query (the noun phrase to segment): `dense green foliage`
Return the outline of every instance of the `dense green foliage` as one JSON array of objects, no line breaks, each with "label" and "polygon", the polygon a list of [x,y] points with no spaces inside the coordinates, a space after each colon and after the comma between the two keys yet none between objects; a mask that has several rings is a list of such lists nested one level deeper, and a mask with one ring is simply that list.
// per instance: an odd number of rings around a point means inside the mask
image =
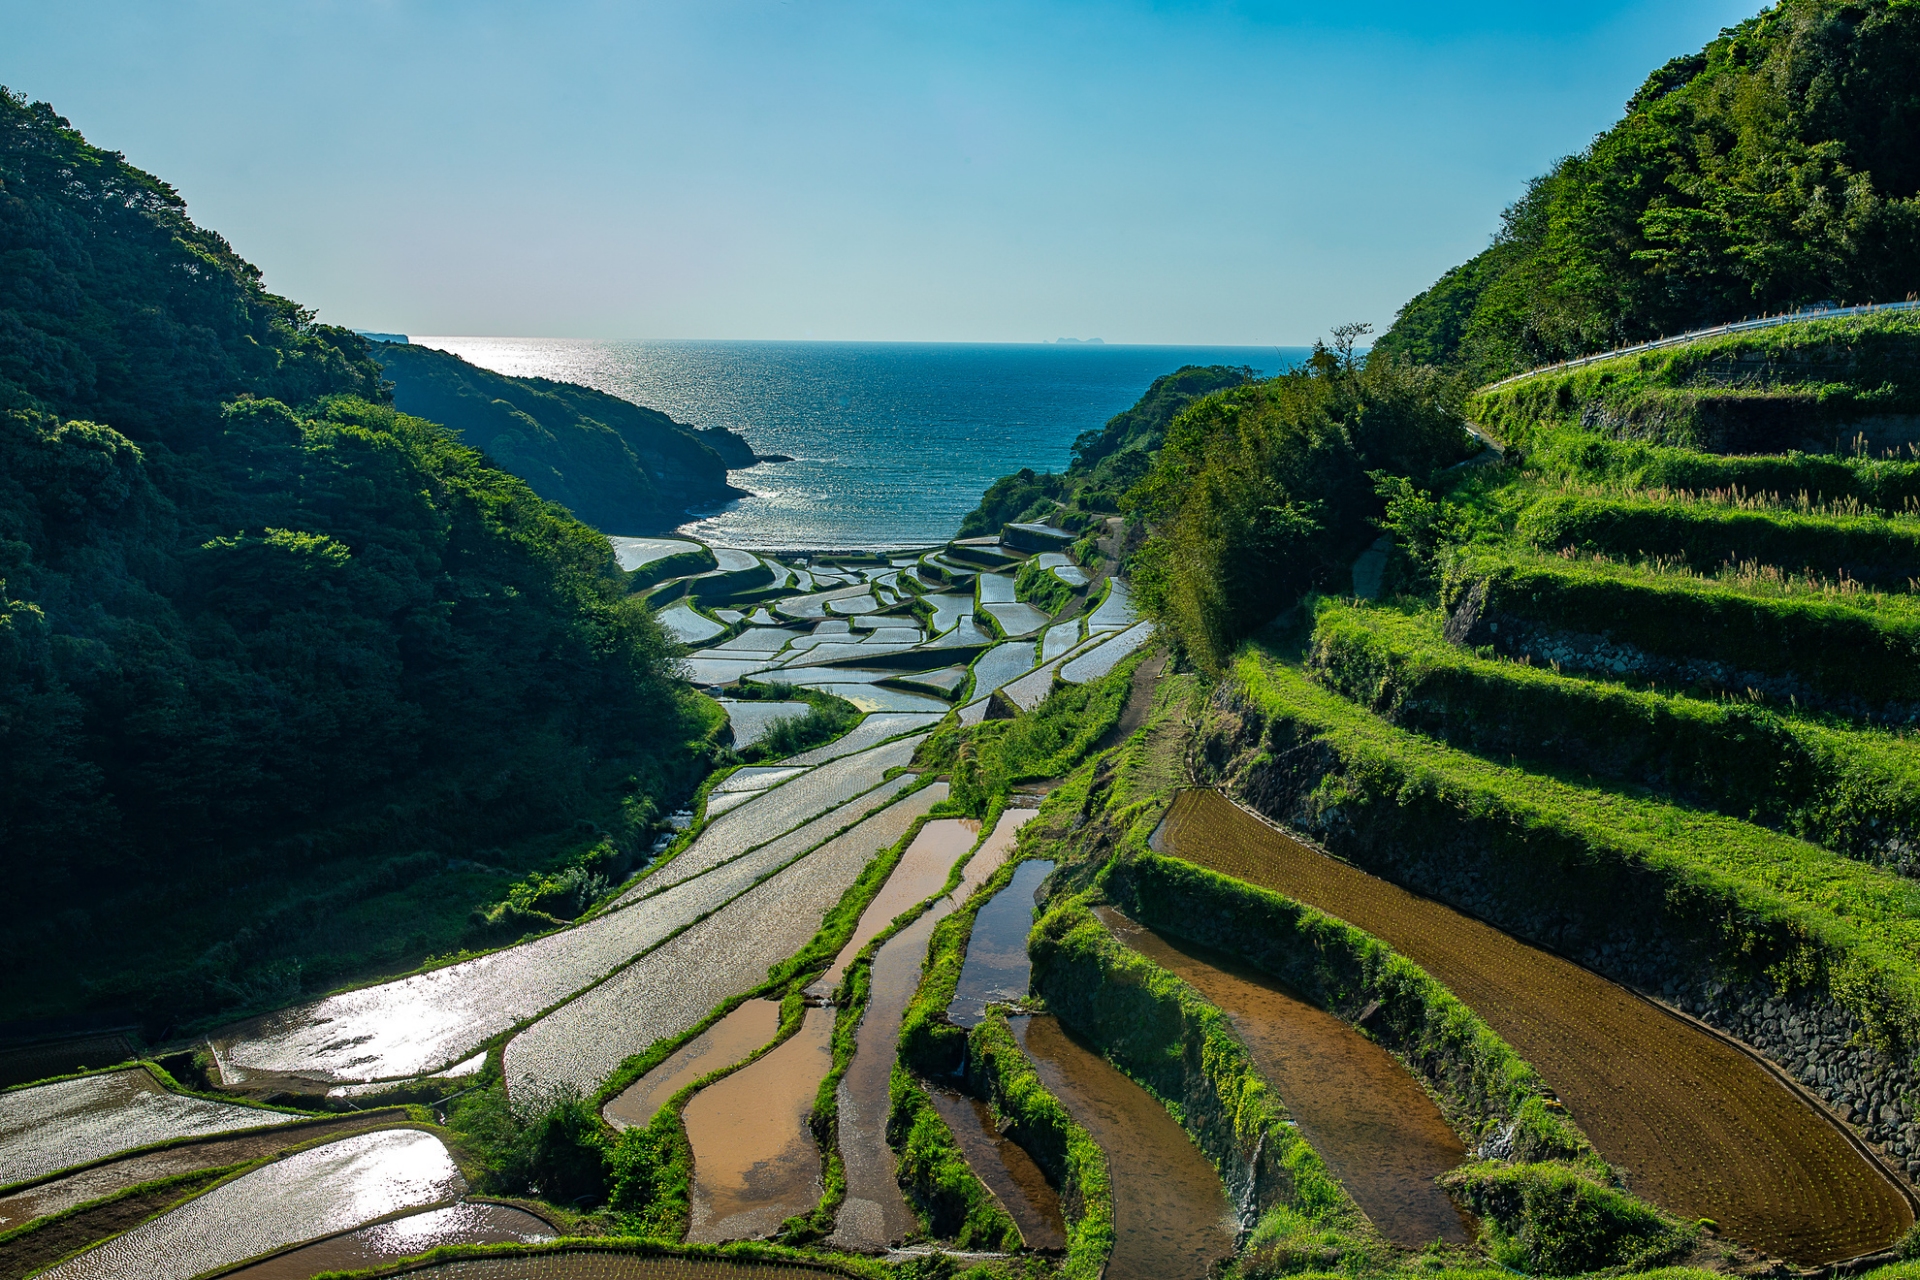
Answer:
[{"label": "dense green foliage", "polygon": [[1502,1264],[1528,1274],[1571,1275],[1608,1268],[1652,1266],[1687,1255],[1696,1241],[1697,1232],[1590,1174],[1558,1164],[1503,1164],[1481,1161],[1444,1174],[1443,1184],[1489,1228],[1491,1257]]},{"label": "dense green foliage", "polygon": [[1493,245],[1408,303],[1376,350],[1428,363],[1462,365],[1484,380],[1575,355],[1754,314],[1830,299],[1855,302],[1903,299],[1920,281],[1920,158],[1910,142],[1920,111],[1920,12],[1904,0],[1785,0],[1725,31],[1698,54],[1676,58],[1652,74],[1627,105],[1625,117],[1580,154],[1564,159],[1507,211]]},{"label": "dense green foliage", "polygon": [[[1594,783],[1578,784],[1488,761],[1386,723],[1310,682],[1299,672],[1252,645],[1237,657],[1232,677],[1254,709],[1271,721],[1275,752],[1309,746],[1325,767],[1308,803],[1316,813],[1341,812],[1340,845],[1365,850],[1369,865],[1392,864],[1397,853],[1419,848],[1429,859],[1454,858],[1506,899],[1543,914],[1564,903],[1570,920],[1587,920],[1614,940],[1651,921],[1682,934],[1704,962],[1785,993],[1813,989],[1856,1016],[1877,1042],[1892,1046],[1920,1045],[1920,981],[1909,958],[1920,950],[1920,885],[1750,824]],[[1605,920],[1593,920],[1586,904],[1609,902]]]},{"label": "dense green foliage", "polygon": [[1116,723],[1130,696],[1132,672],[1145,655],[1141,653],[1124,660],[1108,675],[1085,685],[1057,685],[1055,691],[1034,710],[1011,719],[988,720],[971,727],[945,720],[916,752],[917,766],[952,771],[951,803],[967,813],[982,814],[1004,799],[1017,782],[1061,776],[1082,761]]},{"label": "dense green foliage", "polygon": [[1189,365],[1156,379],[1137,403],[1109,420],[1102,428],[1081,433],[1075,440],[1069,468],[1063,474],[1037,474],[1029,468],[997,479],[986,491],[979,506],[962,520],[960,538],[997,533],[1004,523],[1044,517],[1062,504],[1069,509],[1061,527],[1078,530],[1091,513],[1117,511],[1120,497],[1146,473],[1173,419],[1193,401],[1214,391],[1252,380],[1252,369]]},{"label": "dense green foliage", "polygon": [[1221,671],[1239,640],[1293,605],[1306,590],[1346,580],[1356,554],[1377,536],[1382,503],[1369,472],[1381,471],[1426,480],[1467,453],[1467,438],[1445,382],[1432,371],[1383,360],[1357,361],[1350,346],[1359,331],[1345,330],[1338,351],[1321,347],[1306,365],[1278,377],[1219,392],[1198,401],[1175,420],[1151,470],[1127,496],[1132,510],[1153,532],[1129,565],[1140,602],[1200,666]]},{"label": "dense green foliage", "polygon": [[1518,757],[1540,766],[1628,782],[1778,829],[1855,857],[1879,862],[1913,839],[1920,808],[1920,750],[1908,737],[1836,728],[1739,699],[1709,700],[1560,675],[1543,668],[1481,655],[1445,643],[1437,613],[1325,602],[1318,605],[1307,666],[1314,679],[1394,724],[1490,758]]},{"label": "dense green foliage", "polygon": [[535,492],[597,528],[622,535],[667,530],[683,521],[689,506],[720,501],[740,493],[727,483],[727,468],[750,466],[755,460],[746,443],[721,427],[697,430],[659,412],[586,387],[538,378],[514,378],[479,368],[451,354],[426,347],[382,343],[371,354],[391,383],[393,403],[405,412],[443,424],[459,434],[465,443],[484,450],[492,463],[524,479]]},{"label": "dense green foliage", "polygon": [[[438,427],[380,404],[380,378],[363,342],[262,289],[258,271],[189,219],[171,188],[87,143],[46,107],[0,94],[0,505],[0,844],[13,897],[0,930],[0,960],[10,971],[0,1017],[91,1002],[138,1006],[155,1020],[288,999],[369,967],[396,968],[457,944],[473,902],[494,896],[513,872],[607,838],[631,854],[665,793],[689,787],[708,719],[670,677],[670,647],[625,588],[606,541]],[[447,862],[476,848],[508,875]]]}]

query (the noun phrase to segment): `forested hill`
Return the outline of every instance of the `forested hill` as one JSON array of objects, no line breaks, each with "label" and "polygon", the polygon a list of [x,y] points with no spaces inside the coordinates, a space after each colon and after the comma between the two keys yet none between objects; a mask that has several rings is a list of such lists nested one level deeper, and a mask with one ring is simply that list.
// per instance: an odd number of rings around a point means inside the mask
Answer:
[{"label": "forested hill", "polygon": [[1784,0],[1690,55],[1674,59],[1649,77],[1615,126],[1535,182],[1507,212],[1492,246],[1410,301],[1374,350],[1422,362],[1462,366],[1480,382],[1575,355],[1720,322],[1820,301],[1860,302],[1901,300],[1920,288],[1920,7],[1906,0]]},{"label": "forested hill", "polygon": [[152,1028],[196,1014],[265,1004],[459,946],[471,907],[498,895],[514,871],[579,856],[608,871],[643,837],[654,803],[691,774],[706,720],[668,669],[668,645],[623,582],[607,541],[437,426],[391,407],[365,341],[272,294],[219,235],[195,226],[170,186],[85,141],[47,106],[0,94],[0,866],[10,891],[0,909],[0,1020],[91,1007],[141,1011]]},{"label": "forested hill", "polygon": [[1180,411],[1206,394],[1252,380],[1252,369],[1188,365],[1156,379],[1136,404],[1112,417],[1103,427],[1083,432],[1073,441],[1070,466],[1064,474],[1037,474],[1028,468],[999,478],[986,490],[978,507],[964,518],[959,535],[964,537],[995,533],[1005,522],[1045,518],[1059,506],[1067,506],[1066,526],[1078,529],[1092,514],[1116,510],[1119,496],[1148,471],[1153,454],[1161,447],[1170,424]]},{"label": "forested hill", "polygon": [[656,411],[583,386],[537,378],[514,378],[478,367],[452,354],[420,346],[376,343],[372,354],[392,384],[393,403],[401,410],[449,426],[501,467],[523,478],[541,497],[565,506],[582,520],[612,534],[658,533],[685,521],[688,510],[741,495],[727,480],[727,470],[753,466],[757,458],[745,440],[724,428],[697,429]]}]

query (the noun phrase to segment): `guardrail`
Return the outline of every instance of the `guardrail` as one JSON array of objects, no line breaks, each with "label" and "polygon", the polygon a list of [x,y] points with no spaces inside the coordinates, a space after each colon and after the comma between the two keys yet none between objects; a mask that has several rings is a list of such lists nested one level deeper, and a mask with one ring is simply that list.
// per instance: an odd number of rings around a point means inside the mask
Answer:
[{"label": "guardrail", "polygon": [[1920,310],[1920,301],[1907,301],[1797,311],[1733,322],[1544,366],[1499,380],[1480,389],[1485,392],[1544,374],[1574,369],[1597,362],[1688,343],[1712,337],[1810,320],[1836,319],[1869,314]]}]

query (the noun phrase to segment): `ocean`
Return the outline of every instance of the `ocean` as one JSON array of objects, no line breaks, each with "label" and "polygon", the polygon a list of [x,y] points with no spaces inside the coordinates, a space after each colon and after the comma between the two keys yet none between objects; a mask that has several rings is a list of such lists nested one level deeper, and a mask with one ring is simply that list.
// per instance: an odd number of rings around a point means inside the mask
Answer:
[{"label": "ocean", "polygon": [[715,544],[752,549],[886,549],[933,545],[950,538],[991,480],[1025,466],[1041,471],[1065,468],[1073,438],[1133,404],[1155,378],[1186,364],[1246,365],[1268,376],[1303,359],[1306,348],[714,341],[637,341],[415,336],[411,341],[448,351],[497,372],[579,383],[650,407],[695,426],[724,426],[742,434],[757,452],[794,458],[731,473],[733,483],[752,494],[715,510],[692,511],[679,531]]}]

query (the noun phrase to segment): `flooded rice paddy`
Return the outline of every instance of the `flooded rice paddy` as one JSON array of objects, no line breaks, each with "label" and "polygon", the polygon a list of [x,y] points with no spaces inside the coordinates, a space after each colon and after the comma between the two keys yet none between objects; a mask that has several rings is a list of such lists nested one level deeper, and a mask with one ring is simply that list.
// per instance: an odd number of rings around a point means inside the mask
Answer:
[{"label": "flooded rice paddy", "polygon": [[1034,635],[1050,621],[1050,616],[1031,605],[1023,603],[997,603],[982,605],[983,611],[989,614],[1009,638],[1022,638]]},{"label": "flooded rice paddy", "polygon": [[1114,1202],[1114,1247],[1104,1274],[1105,1280],[1205,1280],[1216,1262],[1233,1255],[1237,1223],[1213,1167],[1159,1102],[1095,1052],[1072,1039],[1051,1016],[1011,1018],[1013,1031],[1046,1086],[1107,1155]]},{"label": "flooded rice paddy", "polygon": [[555,1239],[554,1227],[532,1214],[506,1205],[464,1202],[366,1227],[284,1253],[226,1275],[232,1280],[306,1280],[323,1271],[369,1269],[426,1252],[437,1247],[461,1244],[528,1243]]},{"label": "flooded rice paddy", "polygon": [[976,915],[962,969],[948,1013],[955,1024],[970,1028],[983,1020],[989,1003],[1019,1001],[1028,994],[1031,970],[1026,941],[1033,924],[1036,897],[1040,884],[1055,865],[1047,860],[1032,860],[1019,865],[1008,884],[980,909]]},{"label": "flooded rice paddy", "polygon": [[841,739],[787,758],[784,763],[792,765],[820,765],[863,750],[889,739],[932,728],[944,713],[913,712],[869,715],[856,727]]},{"label": "flooded rice paddy", "polygon": [[780,1005],[777,1000],[755,999],[743,1002],[713,1026],[676,1051],[606,1105],[602,1113],[616,1129],[649,1125],[657,1111],[682,1089],[706,1075],[743,1060],[773,1039],[780,1024]]},{"label": "flooded rice paddy", "polygon": [[1038,813],[1037,809],[1009,808],[1003,810],[993,829],[963,868],[961,879],[951,896],[955,905],[962,904],[1002,866],[1011,852],[1020,829]]},{"label": "flooded rice paddy", "polygon": [[639,882],[621,901],[650,895],[691,878],[771,840],[879,785],[886,770],[906,766],[923,737],[905,738],[831,761],[761,793],[756,799],[711,821],[690,846],[674,859]]},{"label": "flooded rice paddy", "polygon": [[977,584],[979,601],[982,606],[997,604],[1013,604],[1016,599],[1014,578],[1010,575],[994,573],[984,573],[979,576]]},{"label": "flooded rice paddy", "polygon": [[672,555],[700,551],[701,543],[678,539],[641,537],[613,537],[609,539],[613,546],[617,562],[623,570],[631,571]]},{"label": "flooded rice paddy", "polygon": [[1064,656],[1080,643],[1082,619],[1075,618],[1069,621],[1056,624],[1048,628],[1041,640],[1040,661],[1047,663]]},{"label": "flooded rice paddy", "polygon": [[1110,589],[1105,599],[1087,618],[1088,632],[1124,630],[1138,622],[1138,614],[1132,603],[1129,589],[1125,581],[1116,577],[1109,579]]},{"label": "flooded rice paddy", "polygon": [[1029,641],[1010,641],[999,644],[981,655],[974,665],[975,684],[972,693],[973,698],[981,699],[1035,667],[1035,645]]},{"label": "flooded rice paddy", "polygon": [[1724,1235],[1791,1261],[1812,1264],[1853,1257],[1887,1247],[1914,1221],[1905,1198],[1811,1105],[1736,1048],[1600,976],[1437,903],[1315,852],[1210,791],[1179,796],[1157,841],[1174,855],[1303,901],[1381,938],[1445,984],[1539,1070],[1608,1161],[1628,1169],[1631,1190],[1686,1218],[1714,1218]]},{"label": "flooded rice paddy", "polygon": [[886,1140],[891,1072],[897,1056],[901,1018],[919,982],[932,928],[952,907],[945,898],[882,946],[872,962],[869,1002],[856,1031],[856,1052],[837,1088],[838,1141],[846,1176],[846,1193],[830,1243],[841,1248],[875,1252],[897,1244],[918,1229],[918,1219],[904,1199],[896,1178],[897,1162]]},{"label": "flooded rice paddy", "polygon": [[509,1089],[570,1084],[591,1092],[626,1059],[662,1038],[678,1036],[703,1019],[715,1006],[764,982],[770,967],[797,952],[817,931],[823,918],[879,850],[899,840],[914,820],[947,796],[947,784],[937,782],[895,802],[751,889],[602,983],[541,1019],[509,1042],[504,1057]]},{"label": "flooded rice paddy", "polygon": [[847,943],[813,987],[823,993],[830,992],[865,945],[887,928],[898,916],[943,888],[954,865],[978,840],[980,822],[969,819],[934,819],[924,824],[872,902],[867,906]]},{"label": "flooded rice paddy", "polygon": [[969,1096],[934,1089],[929,1096],[949,1127],[971,1169],[1014,1221],[1027,1248],[1048,1253],[1064,1251],[1066,1246],[1065,1225],[1059,1199],[1042,1171],[1025,1150],[999,1132],[988,1104]]},{"label": "flooded rice paddy", "polygon": [[591,1250],[554,1250],[516,1257],[475,1258],[439,1264],[406,1273],[422,1280],[828,1280],[841,1274],[817,1268],[753,1260]]},{"label": "flooded rice paddy", "polygon": [[356,1114],[346,1119],[243,1132],[242,1136],[195,1141],[104,1163],[40,1183],[0,1199],[0,1233],[33,1219],[57,1213],[144,1182],[265,1157],[292,1146],[313,1142],[324,1137],[406,1119],[406,1112],[393,1109]]},{"label": "flooded rice paddy", "polygon": [[297,1116],[181,1096],[169,1092],[142,1067],[0,1092],[0,1185],[16,1183],[146,1145],[193,1136],[288,1123]]},{"label": "flooded rice paddy", "polygon": [[715,700],[727,712],[734,737],[735,747],[741,749],[758,743],[773,726],[783,720],[803,718],[811,709],[810,703],[801,702],[742,700],[721,698]]},{"label": "flooded rice paddy", "polygon": [[1153,633],[1152,623],[1140,622],[1065,663],[1060,670],[1060,678],[1068,684],[1084,684],[1108,675],[1119,662],[1151,640]]},{"label": "flooded rice paddy", "polygon": [[694,1162],[689,1241],[707,1243],[772,1236],[786,1218],[812,1210],[822,1194],[821,1153],[806,1122],[818,1089],[832,1064],[833,1009],[809,1007],[802,1027],[790,1038],[753,1063],[695,1094],[682,1113]]},{"label": "flooded rice paddy", "polygon": [[432,1135],[407,1128],[350,1136],[263,1167],[212,1190],[44,1273],[51,1280],[120,1280],[137,1275],[144,1280],[182,1280],[295,1244],[345,1231],[401,1211],[444,1203],[464,1193],[465,1185],[444,1146]]},{"label": "flooded rice paddy", "polygon": [[1466,1159],[1464,1146],[1422,1087],[1391,1054],[1334,1016],[1307,1003],[1271,979],[1245,965],[1143,927],[1108,907],[1094,912],[1124,945],[1178,976],[1229,1015],[1259,1070],[1287,1107],[1302,1133],[1385,1237],[1395,1244],[1417,1249],[1438,1240],[1459,1245],[1471,1241],[1474,1231],[1434,1180]]},{"label": "flooded rice paddy", "polygon": [[569,929],[473,960],[379,986],[344,993],[229,1029],[212,1040],[224,1076],[232,1083],[265,1072],[326,1081],[409,1077],[428,1071],[578,991],[747,890],[761,878],[889,800],[912,781],[903,777],[883,784],[839,810],[702,875]]}]

